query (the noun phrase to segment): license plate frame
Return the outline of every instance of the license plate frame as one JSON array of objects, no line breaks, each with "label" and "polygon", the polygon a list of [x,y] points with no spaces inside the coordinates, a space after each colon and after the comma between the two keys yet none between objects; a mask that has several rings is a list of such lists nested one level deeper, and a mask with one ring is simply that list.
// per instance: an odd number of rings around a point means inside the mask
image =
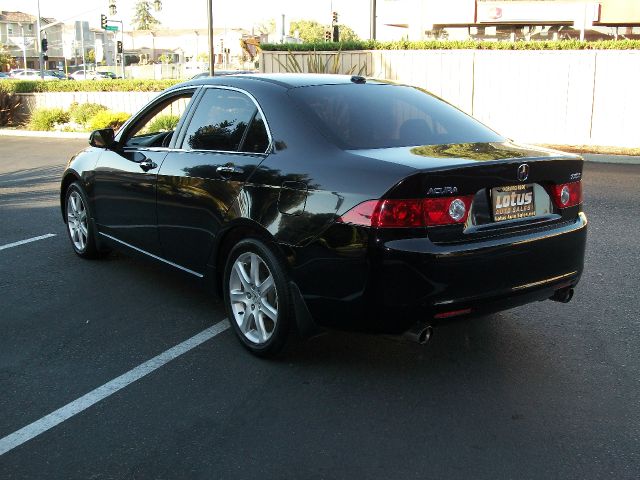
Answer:
[{"label": "license plate frame", "polygon": [[536,215],[535,200],[535,193],[534,184],[517,184],[491,188],[492,206],[492,217],[494,222],[499,222],[511,220],[517,220],[532,217]]}]

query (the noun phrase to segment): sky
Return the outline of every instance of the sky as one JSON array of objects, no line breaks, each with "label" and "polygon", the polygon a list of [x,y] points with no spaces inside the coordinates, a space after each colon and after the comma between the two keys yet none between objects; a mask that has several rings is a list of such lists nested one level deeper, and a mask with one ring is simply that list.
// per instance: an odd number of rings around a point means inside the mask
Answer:
[{"label": "sky", "polygon": [[[214,27],[242,27],[251,31],[251,26],[284,14],[290,19],[312,19],[326,24],[330,23],[332,10],[339,13],[339,23],[349,25],[363,38],[367,38],[369,34],[369,0],[213,0]],[[39,0],[41,15],[66,21],[83,20],[89,21],[92,27],[99,27],[100,13],[108,14],[109,0]],[[207,22],[206,12],[207,0],[162,0],[162,11],[152,14],[161,21],[163,28],[206,28]],[[38,0],[0,0],[0,10],[19,11],[36,15]],[[129,30],[134,8],[135,0],[115,0],[119,12],[112,18],[124,20],[125,29]]]}]

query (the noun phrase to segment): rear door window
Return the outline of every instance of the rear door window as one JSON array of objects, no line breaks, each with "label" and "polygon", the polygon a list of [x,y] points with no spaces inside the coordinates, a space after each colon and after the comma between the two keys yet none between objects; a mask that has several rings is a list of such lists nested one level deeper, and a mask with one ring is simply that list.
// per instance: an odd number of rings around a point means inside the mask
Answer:
[{"label": "rear door window", "polygon": [[211,88],[206,90],[196,109],[185,135],[182,148],[188,150],[198,150],[229,151],[233,152],[242,151],[261,153],[265,151],[268,144],[266,132],[263,121],[254,102],[246,95],[238,91],[218,88]]}]

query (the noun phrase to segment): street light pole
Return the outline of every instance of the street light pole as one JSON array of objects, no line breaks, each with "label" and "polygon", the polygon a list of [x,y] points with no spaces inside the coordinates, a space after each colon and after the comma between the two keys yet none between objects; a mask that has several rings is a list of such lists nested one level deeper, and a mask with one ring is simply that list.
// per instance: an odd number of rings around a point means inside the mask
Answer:
[{"label": "street light pole", "polygon": [[208,32],[209,54],[209,70],[210,76],[214,76],[214,55],[213,32],[213,27],[212,4],[212,0],[207,0],[207,5],[208,13],[207,11],[208,25]]}]

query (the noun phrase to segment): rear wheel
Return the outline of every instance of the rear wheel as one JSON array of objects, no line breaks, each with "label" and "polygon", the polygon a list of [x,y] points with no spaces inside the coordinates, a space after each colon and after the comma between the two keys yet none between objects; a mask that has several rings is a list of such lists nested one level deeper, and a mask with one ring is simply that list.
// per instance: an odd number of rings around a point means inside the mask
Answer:
[{"label": "rear wheel", "polygon": [[283,265],[272,249],[263,241],[256,239],[247,239],[238,243],[232,250],[227,260],[224,278],[224,299],[230,321],[237,336],[243,345],[253,353],[262,356],[269,356],[278,353],[285,344],[289,331],[289,326],[293,316],[288,285]]},{"label": "rear wheel", "polygon": [[98,251],[96,244],[95,230],[90,220],[91,218],[87,199],[83,189],[79,182],[74,182],[68,187],[65,198],[65,210],[68,235],[75,253],[81,257],[90,259],[102,257],[105,252]]}]

